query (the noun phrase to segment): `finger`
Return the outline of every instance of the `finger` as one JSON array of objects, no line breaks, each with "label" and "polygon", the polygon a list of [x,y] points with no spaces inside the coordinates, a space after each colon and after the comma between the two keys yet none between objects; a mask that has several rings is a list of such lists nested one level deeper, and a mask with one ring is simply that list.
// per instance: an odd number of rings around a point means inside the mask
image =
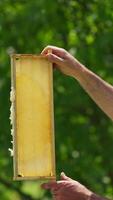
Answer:
[{"label": "finger", "polygon": [[73,181],[72,180],[72,179],[66,176],[64,172],[61,172],[61,176],[60,174],[61,180]]},{"label": "finger", "polygon": [[61,57],[65,57],[66,55],[66,51],[64,49],[54,46],[49,46],[45,47],[43,51],[41,53],[42,55],[46,55],[48,52],[49,51],[50,51],[54,54]]},{"label": "finger", "polygon": [[61,200],[60,195],[58,194],[56,195],[52,194],[53,200]]},{"label": "finger", "polygon": [[53,64],[53,68],[54,70],[58,67],[57,66],[54,62]]},{"label": "finger", "polygon": [[50,53],[46,55],[46,56],[50,62],[54,63],[58,66],[62,66],[64,63],[64,59],[61,58],[52,53],[53,54]]},{"label": "finger", "polygon": [[41,188],[46,189],[55,189],[57,186],[57,182],[49,182],[47,183],[43,183],[41,186]]}]

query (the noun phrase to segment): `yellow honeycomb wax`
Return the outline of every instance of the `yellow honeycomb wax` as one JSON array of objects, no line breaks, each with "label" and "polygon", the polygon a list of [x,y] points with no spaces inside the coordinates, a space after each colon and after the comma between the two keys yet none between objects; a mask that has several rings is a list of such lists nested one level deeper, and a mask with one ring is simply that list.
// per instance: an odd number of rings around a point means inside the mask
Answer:
[{"label": "yellow honeycomb wax", "polygon": [[15,91],[15,97],[14,110],[15,114],[14,125],[14,179],[20,179],[50,178],[55,178],[55,156],[54,138],[53,115],[53,107],[52,74],[52,64],[43,57],[39,56],[31,55],[12,55],[12,87]]}]

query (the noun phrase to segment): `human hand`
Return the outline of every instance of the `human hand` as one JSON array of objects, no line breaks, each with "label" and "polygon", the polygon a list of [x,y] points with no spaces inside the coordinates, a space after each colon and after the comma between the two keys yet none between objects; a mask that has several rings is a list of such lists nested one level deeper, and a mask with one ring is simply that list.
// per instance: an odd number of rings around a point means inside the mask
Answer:
[{"label": "human hand", "polygon": [[82,185],[78,182],[68,177],[63,173],[61,173],[61,180],[56,182],[54,181],[50,181],[52,182],[42,184],[41,188],[42,187],[44,189],[50,189],[52,193],[53,197],[54,200],[90,200],[90,196],[91,197],[93,193],[84,186]]},{"label": "human hand", "polygon": [[52,64],[53,62],[55,67],[56,67],[63,73],[70,76],[74,76],[76,78],[79,76],[80,72],[79,72],[82,67],[83,67],[82,64],[69,53],[65,50],[63,48],[59,48],[54,46],[48,46],[46,47],[45,47],[41,54],[48,58],[48,60],[52,62]]}]

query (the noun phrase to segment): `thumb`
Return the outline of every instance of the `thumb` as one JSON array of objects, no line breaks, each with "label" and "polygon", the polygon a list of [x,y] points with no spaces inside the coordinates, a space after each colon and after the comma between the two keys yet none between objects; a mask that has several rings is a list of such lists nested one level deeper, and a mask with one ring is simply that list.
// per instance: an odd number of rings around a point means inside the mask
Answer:
[{"label": "thumb", "polygon": [[57,186],[57,182],[55,181],[50,181],[52,182],[45,183],[44,182],[41,186],[42,189],[55,189]]},{"label": "thumb", "polygon": [[60,177],[61,177],[61,181],[62,180],[72,181],[72,179],[66,176],[64,172],[61,172]]}]

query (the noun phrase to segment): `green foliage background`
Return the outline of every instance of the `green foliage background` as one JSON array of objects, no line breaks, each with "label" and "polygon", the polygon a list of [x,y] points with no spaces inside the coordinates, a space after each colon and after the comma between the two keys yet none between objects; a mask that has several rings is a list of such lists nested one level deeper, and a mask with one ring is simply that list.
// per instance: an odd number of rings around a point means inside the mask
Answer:
[{"label": "green foliage background", "polygon": [[[50,194],[41,190],[40,187],[40,183],[29,181],[31,182],[12,182],[12,160],[9,156],[8,149],[11,145],[10,143],[11,139],[10,131],[9,114],[10,103],[9,99],[10,85],[10,61],[9,54],[14,52],[19,53],[40,53],[43,48],[49,44],[59,46],[65,48],[90,69],[107,81],[112,84],[113,82],[113,0],[41,0],[34,0],[30,1],[26,0],[1,0],[0,3],[0,198],[3,200],[30,200],[41,199],[46,200],[51,198]],[[54,89],[55,111],[56,154],[57,174],[58,176],[62,170],[68,175],[84,184],[94,191],[104,196],[113,197],[113,162],[112,158],[113,154],[113,125],[111,121],[95,104],[74,79],[66,76],[55,70],[54,75]]]}]

